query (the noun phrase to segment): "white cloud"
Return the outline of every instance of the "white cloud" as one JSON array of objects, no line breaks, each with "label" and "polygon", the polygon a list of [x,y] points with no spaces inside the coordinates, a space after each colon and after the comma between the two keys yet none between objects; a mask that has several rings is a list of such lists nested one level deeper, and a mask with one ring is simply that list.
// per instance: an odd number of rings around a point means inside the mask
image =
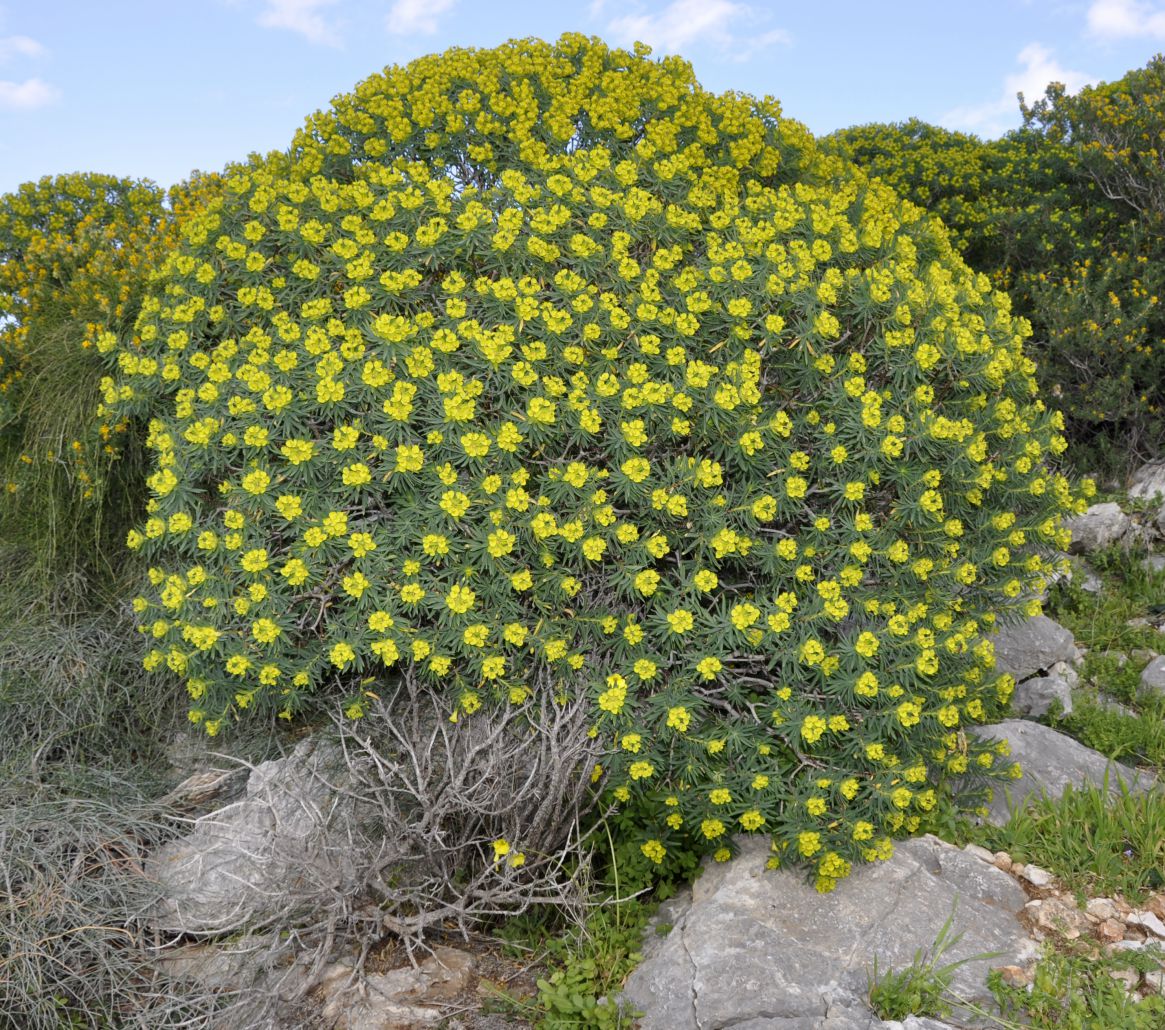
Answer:
[{"label": "white cloud", "polygon": [[[620,43],[627,44],[637,41],[647,43],[655,50],[673,53],[680,52],[697,42],[710,41],[739,60],[748,60],[758,51],[776,43],[789,43],[788,33],[778,30],[757,33],[755,25],[743,24],[743,35],[733,30],[741,23],[754,21],[754,12],[747,5],[729,0],[673,0],[667,6],[655,12],[629,14],[611,19],[607,26],[608,34]],[[598,15],[604,6],[593,3],[592,12]]]},{"label": "white cloud", "polygon": [[1087,26],[1094,35],[1109,39],[1154,37],[1165,38],[1165,8],[1139,0],[1094,0],[1087,12]]},{"label": "white cloud", "polygon": [[1063,83],[1070,94],[1097,79],[1090,74],[1063,68],[1055,59],[1050,49],[1038,43],[1031,43],[1017,54],[1018,68],[1006,76],[998,99],[980,104],[961,106],[948,111],[939,118],[940,123],[950,128],[974,133],[990,138],[1017,127],[1020,120],[1017,93],[1022,93],[1029,104],[1043,97],[1046,87],[1053,82]]},{"label": "white cloud", "polygon": [[59,98],[59,90],[37,78],[32,78],[19,83],[0,79],[0,109],[11,110],[31,110],[46,106]]},{"label": "white cloud", "polygon": [[338,47],[342,44],[336,27],[323,17],[320,10],[334,4],[337,0],[266,0],[266,5],[257,20],[262,27],[285,29],[296,33],[315,44]]},{"label": "white cloud", "polygon": [[43,46],[35,40],[25,36],[15,35],[6,37],[0,37],[0,61],[6,61],[13,56],[32,57],[41,56],[45,51]]},{"label": "white cloud", "polygon": [[438,31],[440,17],[454,8],[455,0],[395,0],[386,17],[386,27],[389,32],[396,35],[432,35]]}]

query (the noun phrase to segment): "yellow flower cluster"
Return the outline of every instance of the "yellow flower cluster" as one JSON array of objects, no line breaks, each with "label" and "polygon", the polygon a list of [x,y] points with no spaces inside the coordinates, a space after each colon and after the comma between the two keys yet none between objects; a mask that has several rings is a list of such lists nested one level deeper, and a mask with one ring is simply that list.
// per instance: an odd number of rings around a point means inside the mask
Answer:
[{"label": "yellow flower cluster", "polygon": [[1074,498],[1043,461],[1059,447],[1057,419],[1036,396],[1023,325],[912,205],[816,150],[807,132],[770,102],[700,91],[688,66],[566,35],[554,45],[527,40],[486,52],[452,51],[371,77],[298,134],[287,166],[240,171],[188,231],[136,327],[142,350],[123,349],[106,389],[106,414],[151,410],[152,496],[145,523],[130,538],[154,563],[136,609],[155,643],[146,662],[187,678],[193,720],[217,729],[238,715],[240,693],[290,718],[305,693],[339,683],[358,704],[359,683],[408,663],[466,720],[483,704],[524,705],[541,690],[593,699],[595,733],[612,751],[600,774],[619,800],[645,806],[656,823],[641,851],[654,864],[687,832],[724,854],[730,830],[771,831],[817,861],[822,885],[845,875],[850,862],[887,856],[890,834],[913,827],[930,801],[921,785],[983,753],[960,732],[993,703],[992,653],[981,632],[1045,573]]},{"label": "yellow flower cluster", "polygon": [[[120,417],[91,424],[98,382],[107,369],[103,352],[114,348],[118,336],[128,337],[151,278],[175,243],[180,223],[213,185],[213,176],[173,189],[169,195],[151,183],[93,174],[72,174],[40,179],[0,198],[0,429],[10,449],[22,452],[23,461],[6,469],[5,490],[23,504],[25,488],[61,472],[80,501],[97,499],[128,423]],[[63,514],[70,499],[53,497],[54,507]],[[45,446],[45,439],[64,441],[65,445]]]}]

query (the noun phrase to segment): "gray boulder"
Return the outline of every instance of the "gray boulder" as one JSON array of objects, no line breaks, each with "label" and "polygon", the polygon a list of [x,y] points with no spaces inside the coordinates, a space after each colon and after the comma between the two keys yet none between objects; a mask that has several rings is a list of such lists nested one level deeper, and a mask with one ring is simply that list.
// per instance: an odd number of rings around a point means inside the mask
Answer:
[{"label": "gray boulder", "polygon": [[1153,693],[1165,695],[1165,656],[1153,657],[1142,672],[1140,679],[1141,690],[1147,693]]},{"label": "gray boulder", "polygon": [[1038,719],[1048,714],[1054,703],[1058,703],[1062,714],[1069,715],[1072,711],[1072,687],[1066,678],[1058,675],[1051,675],[1042,677],[1034,677],[1024,681],[1018,685],[1012,698],[1012,709],[1018,714],[1027,718]]},{"label": "gray boulder", "polygon": [[1048,670],[1057,662],[1072,662],[1076,655],[1076,645],[1071,632],[1050,618],[1041,615],[1001,626],[992,638],[995,650],[997,672],[1010,674],[1019,681]]},{"label": "gray boulder", "polygon": [[943,1022],[883,1023],[868,1007],[868,978],[876,956],[880,970],[899,969],[911,963],[917,950],[930,947],[954,908],[952,933],[964,935],[944,956],[946,962],[994,951],[999,955],[966,963],[953,974],[952,991],[990,1009],[993,1003],[984,979],[992,966],[1028,963],[1037,953],[1017,916],[1027,899],[1023,889],[1008,875],[968,853],[930,836],[899,843],[891,860],[860,866],[830,894],[818,894],[799,871],[765,869],[771,851],[768,840],[743,839],[738,857],[728,863],[708,863],[666,937],[653,943],[625,985],[624,1002],[644,1012],[641,1030],[700,1030],[730,1027],[757,1030],[888,1030],[906,1025],[919,1030],[944,1030]]},{"label": "gray boulder", "polygon": [[192,831],[155,851],[147,864],[146,875],[159,882],[165,897],[146,917],[153,929],[180,934],[228,933],[243,928],[253,930],[281,914],[300,897],[306,904],[311,890],[342,889],[352,871],[336,858],[343,853],[342,838],[335,838],[345,802],[335,786],[335,751],[311,738],[301,741],[288,757],[259,764],[251,770],[241,799],[194,820]]},{"label": "gray boulder", "polygon": [[1133,474],[1128,491],[1129,497],[1150,499],[1159,498],[1165,501],[1165,463],[1151,463],[1143,466]]},{"label": "gray boulder", "polygon": [[1107,776],[1109,793],[1120,794],[1120,780],[1134,790],[1146,790],[1154,782],[1151,776],[1110,760],[1105,756],[1046,726],[1025,720],[1009,720],[993,725],[975,728],[972,732],[977,736],[990,740],[1006,739],[1010,745],[1010,759],[1020,763],[1022,777],[1008,785],[996,785],[986,821],[1003,826],[1009,819],[1009,806],[1020,807],[1030,799],[1043,794],[1057,799],[1067,786],[1103,785]]},{"label": "gray boulder", "polygon": [[[1147,572],[1154,573],[1165,572],[1165,555],[1149,555],[1141,562]],[[1165,508],[1162,512],[1165,513]]]},{"label": "gray boulder", "polygon": [[1132,522],[1116,503],[1107,502],[1089,507],[1083,514],[1067,519],[1064,524],[1073,533],[1068,553],[1077,554],[1091,553],[1119,542],[1128,535],[1132,527]]}]

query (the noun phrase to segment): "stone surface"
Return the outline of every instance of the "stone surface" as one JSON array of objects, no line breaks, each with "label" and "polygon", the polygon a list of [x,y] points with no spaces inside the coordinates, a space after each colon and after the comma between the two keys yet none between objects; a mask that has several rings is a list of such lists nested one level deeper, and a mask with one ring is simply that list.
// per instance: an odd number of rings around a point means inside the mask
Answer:
[{"label": "stone surface", "polygon": [[1165,463],[1149,463],[1138,469],[1131,478],[1128,493],[1130,497],[1151,499],[1159,497],[1165,500]]},{"label": "stone surface", "polygon": [[435,1025],[444,1018],[440,1004],[451,1002],[471,985],[476,960],[469,953],[448,947],[437,947],[432,954],[414,967],[410,965],[378,974],[366,974],[361,983],[357,984],[351,966],[341,961],[325,970],[314,990],[321,1001],[321,1016],[324,1024],[333,1030],[407,1030]]},{"label": "stone surface", "polygon": [[[1024,965],[1036,954],[1017,916],[1028,899],[1013,878],[973,855],[930,836],[898,843],[892,860],[860,866],[830,894],[820,895],[797,870],[766,870],[769,842],[747,838],[733,862],[708,864],[667,936],[654,945],[626,982],[625,1001],[646,1013],[641,1030],[700,1030],[730,1026],[758,1030],[868,1030],[891,1027],[874,1017],[867,1005],[867,976],[876,955],[880,969],[901,968],[911,962],[917,949],[930,947],[958,900],[951,932],[965,934],[944,956],[948,961],[992,951],[1002,954],[962,965],[954,974],[952,990],[983,1005],[992,1004],[984,981],[989,968],[1002,964]],[[935,1030],[944,1024],[915,1021],[913,1030]]]},{"label": "stone surface", "polygon": [[327,779],[333,753],[310,738],[300,742],[290,756],[256,765],[250,772],[242,799],[194,820],[192,831],[159,849],[147,863],[146,874],[159,882],[166,896],[146,917],[153,929],[186,934],[230,932],[245,926],[252,930],[286,909],[289,899],[288,887],[310,873],[313,880],[341,887],[347,874],[324,855],[342,853],[341,841],[329,841],[329,827],[338,795]]},{"label": "stone surface", "polygon": [[1071,632],[1050,618],[1041,615],[1002,626],[992,638],[995,650],[997,672],[1011,674],[1018,682],[1049,669],[1058,662],[1072,662],[1076,654],[1075,642]]},{"label": "stone surface", "polygon": [[1116,503],[1108,502],[1090,506],[1083,514],[1065,520],[1064,526],[1072,532],[1072,539],[1068,549],[1071,554],[1091,553],[1105,548],[1124,539],[1132,528],[1132,522]]},{"label": "stone surface", "polygon": [[1010,758],[1020,764],[1023,774],[1018,780],[996,786],[987,821],[1002,826],[1009,818],[1009,800],[1016,807],[1042,792],[1053,798],[1059,797],[1067,785],[1102,784],[1109,772],[1109,789],[1115,796],[1119,791],[1118,778],[1123,780],[1134,790],[1145,790],[1153,781],[1150,777],[1113,761],[1067,736],[1040,724],[1024,720],[1009,720],[994,725],[976,728],[973,732],[978,736],[993,740],[1008,739],[1011,750]]},{"label": "stone surface", "polygon": [[1012,709],[1019,715],[1027,718],[1038,719],[1048,714],[1054,704],[1058,704],[1061,714],[1066,716],[1072,713],[1072,688],[1067,679],[1058,675],[1028,678],[1017,686],[1011,702]]},{"label": "stone surface", "polygon": [[1052,897],[1041,900],[1034,900],[1025,905],[1025,910],[1035,929],[1071,940],[1077,939],[1083,934],[1089,931],[1090,925],[1085,914],[1077,908],[1073,899],[1061,897]]},{"label": "stone surface", "polygon": [[1138,911],[1127,914],[1124,919],[1127,924],[1141,927],[1157,937],[1165,940],[1165,922],[1151,912]]},{"label": "stone surface", "polygon": [[1099,707],[1107,711],[1130,718],[1137,718],[1137,713],[1132,709],[1125,705],[1115,698],[1103,692],[1099,692],[1096,698],[1096,702]]},{"label": "stone surface", "polygon": [[1053,879],[1051,874],[1046,870],[1038,866],[1031,863],[1027,863],[1019,875],[1029,883],[1036,887],[1046,887],[1050,885]]},{"label": "stone surface", "polygon": [[1142,672],[1140,679],[1140,686],[1143,691],[1165,695],[1165,656],[1159,656],[1152,659]]},{"label": "stone surface", "polygon": [[1118,915],[1118,911],[1116,906],[1110,898],[1095,898],[1089,900],[1086,904],[1086,912],[1102,920],[1115,919]]},{"label": "stone surface", "polygon": [[969,843],[964,846],[963,850],[972,855],[989,864],[995,864],[995,854],[986,848],[973,843]]},{"label": "stone surface", "polygon": [[1148,571],[1152,573],[1156,573],[1165,572],[1165,555],[1151,555],[1144,559],[1142,563],[1143,567]]}]

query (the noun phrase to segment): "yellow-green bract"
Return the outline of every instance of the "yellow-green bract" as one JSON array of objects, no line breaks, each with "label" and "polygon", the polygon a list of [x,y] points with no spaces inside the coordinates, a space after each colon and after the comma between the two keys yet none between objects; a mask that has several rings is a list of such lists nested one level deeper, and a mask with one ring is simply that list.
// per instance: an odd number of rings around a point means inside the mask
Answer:
[{"label": "yellow-green bract", "polygon": [[135,604],[155,645],[147,661],[185,679],[195,720],[213,734],[260,707],[291,716],[308,692],[334,691],[358,719],[364,691],[406,666],[447,698],[449,719],[471,720],[482,705],[525,705],[534,694],[592,697],[595,733],[610,751],[594,775],[644,823],[644,856],[661,863],[670,847],[691,840],[725,858],[734,831],[771,832],[829,888],[858,860],[889,856],[891,834],[916,827],[944,776],[1006,765],[962,733],[1007,696],[981,632],[1043,576],[1073,502],[1067,482],[1044,466],[1063,447],[1058,418],[1039,400],[1007,298],[969,271],[923,212],[816,147],[773,101],[703,92],[686,64],[567,35],[555,44],[521,41],[490,51],[455,50],[371,77],[305,126],[285,160],[234,175],[167,264],[165,288],[150,300],[106,390],[110,411],[152,411],[153,502],[129,544],[151,556],[150,584]]}]

